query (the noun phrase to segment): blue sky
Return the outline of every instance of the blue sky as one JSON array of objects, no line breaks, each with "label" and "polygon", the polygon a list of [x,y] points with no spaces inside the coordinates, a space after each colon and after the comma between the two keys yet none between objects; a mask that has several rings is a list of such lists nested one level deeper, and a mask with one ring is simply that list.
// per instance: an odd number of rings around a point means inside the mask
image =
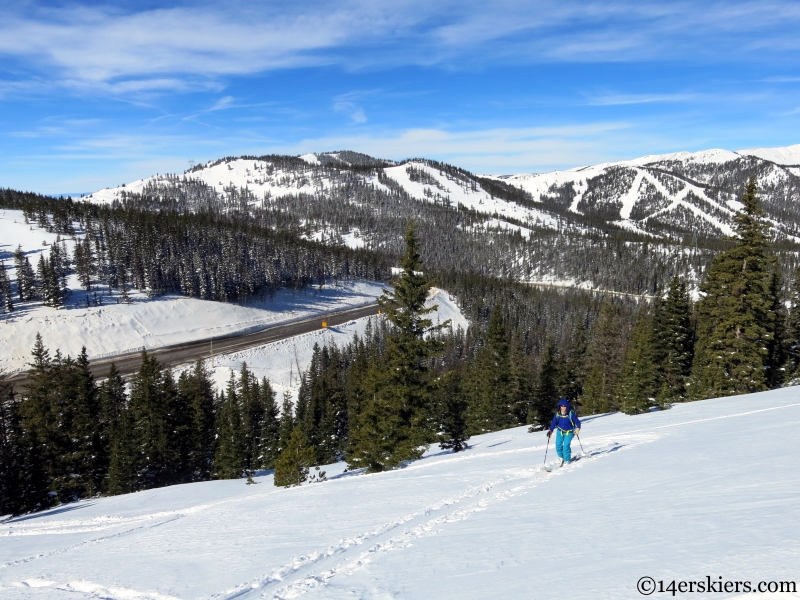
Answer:
[{"label": "blue sky", "polygon": [[390,159],[422,156],[446,161],[479,173],[537,172],[679,150],[784,146],[800,143],[800,3],[776,1],[742,2],[569,2],[441,0],[258,2],[20,2],[0,7],[0,186],[49,193],[85,192],[162,172],[183,172],[191,162],[241,154],[299,153],[351,149]]}]

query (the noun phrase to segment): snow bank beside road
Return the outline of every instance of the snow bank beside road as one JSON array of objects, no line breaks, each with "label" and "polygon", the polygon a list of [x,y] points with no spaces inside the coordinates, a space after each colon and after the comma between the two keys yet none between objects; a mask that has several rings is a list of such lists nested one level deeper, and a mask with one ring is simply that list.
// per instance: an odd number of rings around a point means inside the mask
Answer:
[{"label": "snow bank beside road", "polygon": [[41,334],[45,345],[52,350],[60,349],[62,353],[76,356],[85,345],[90,358],[134,352],[142,347],[149,349],[252,330],[348,308],[372,303],[382,292],[384,285],[376,282],[357,281],[312,288],[300,293],[282,289],[270,300],[241,303],[221,303],[179,296],[168,296],[148,299],[142,295],[135,295],[133,304],[112,304],[96,307],[77,307],[59,310],[39,305],[28,310],[20,309],[0,320],[0,372],[7,373],[25,369],[37,332]]}]

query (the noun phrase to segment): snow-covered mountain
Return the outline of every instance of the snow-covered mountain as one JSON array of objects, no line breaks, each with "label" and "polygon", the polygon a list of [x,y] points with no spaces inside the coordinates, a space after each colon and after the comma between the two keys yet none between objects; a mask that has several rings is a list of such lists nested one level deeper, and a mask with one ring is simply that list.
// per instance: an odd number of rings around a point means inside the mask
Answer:
[{"label": "snow-covered mountain", "polygon": [[[715,149],[702,151],[646,156],[632,160],[582,167],[542,174],[521,174],[497,177],[530,193],[535,200],[585,214],[595,214],[610,220],[618,220],[631,227],[650,232],[673,230],[719,235],[732,235],[731,218],[740,207],[738,200],[744,182],[751,174],[757,177],[765,207],[772,218],[778,235],[796,237],[799,230],[794,208],[800,198],[800,144],[784,148],[742,150],[737,152]],[[789,219],[781,216],[787,209],[793,214]]]},{"label": "snow-covered mountain", "polygon": [[[99,190],[86,198],[96,203],[123,199],[126,194],[147,194],[165,186],[189,186],[190,182],[203,184],[224,199],[238,190],[246,190],[251,203],[263,204],[288,195],[329,195],[332,188],[340,184],[340,170],[354,170],[363,183],[382,193],[400,191],[412,199],[472,211],[487,217],[483,225],[529,234],[531,228],[564,229],[563,215],[586,216],[637,232],[654,235],[685,234],[716,237],[732,235],[732,217],[740,206],[738,198],[749,175],[757,176],[766,212],[773,222],[776,237],[800,240],[800,144],[783,148],[742,150],[735,152],[720,149],[646,156],[631,160],[539,174],[525,174],[477,177],[456,167],[422,159],[412,159],[398,164],[352,152],[308,154],[297,157],[227,158],[195,167],[182,175],[157,175],[118,187]],[[361,234],[369,236],[369,232],[339,232],[341,243],[362,248]],[[512,186],[524,193],[516,197],[505,188],[492,188],[491,181]],[[323,227],[315,239],[336,233]]]},{"label": "snow-covered mountain", "polygon": [[[95,498],[0,522],[0,596],[7,600],[128,599],[135,600],[290,598],[435,598],[464,600],[498,598],[615,600],[641,597],[636,584],[678,588],[680,582],[695,582],[693,593],[675,597],[798,600],[797,558],[800,553],[800,437],[800,403],[793,387],[770,392],[678,405],[669,410],[630,417],[622,414],[598,415],[584,419],[580,444],[572,442],[580,461],[549,473],[542,469],[547,449],[543,433],[528,434],[524,427],[473,437],[468,450],[457,454],[432,448],[423,459],[397,470],[367,476],[358,471],[343,472],[344,463],[326,466],[327,481],[286,489],[273,487],[271,472],[261,473],[249,487],[243,479],[186,484],[113,497]],[[758,587],[774,592],[781,581],[795,584],[783,593],[758,593]],[[698,591],[697,582],[716,584],[714,591]],[[546,464],[557,462],[550,446]],[[653,598],[673,597],[656,589]]]}]

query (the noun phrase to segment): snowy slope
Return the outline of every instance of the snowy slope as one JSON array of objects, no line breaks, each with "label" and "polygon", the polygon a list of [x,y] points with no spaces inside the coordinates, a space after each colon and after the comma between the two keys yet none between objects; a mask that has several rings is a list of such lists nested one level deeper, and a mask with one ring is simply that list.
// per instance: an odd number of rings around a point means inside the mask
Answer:
[{"label": "snowy slope", "polygon": [[[220,193],[230,187],[250,189],[257,197],[283,196],[288,194],[307,193],[311,194],[329,187],[330,182],[326,179],[321,178],[314,180],[291,171],[274,168],[271,163],[261,160],[237,159],[207,166],[199,170],[186,173],[183,177],[203,181]],[[168,180],[164,174],[135,181],[120,187],[102,189],[83,198],[92,202],[107,203],[120,198],[123,191],[140,193],[147,182],[148,183]]]},{"label": "snowy slope", "polygon": [[[296,399],[300,384],[299,374],[306,370],[310,364],[315,343],[321,347],[335,344],[341,348],[352,341],[354,334],[363,335],[370,317],[354,320],[339,326],[322,329],[261,346],[230,354],[224,354],[214,357],[213,364],[208,366],[218,390],[224,390],[232,372],[239,372],[244,362],[257,378],[267,377],[280,400],[286,390]],[[430,316],[433,323],[438,324],[449,321],[453,330],[460,328],[467,330],[468,322],[451,296],[447,292],[433,287],[426,302],[426,306],[438,306],[437,311]]]},{"label": "snowy slope", "polygon": [[800,165],[800,144],[795,145],[782,148],[765,148],[741,150],[736,153],[742,155],[755,156],[773,162],[780,165],[792,165],[796,166]]},{"label": "snowy slope", "polygon": [[[636,581],[645,576],[668,583],[673,580],[797,581],[800,550],[800,437],[800,396],[790,389],[682,405],[667,411],[636,416],[602,415],[585,419],[582,430],[583,459],[550,474],[542,470],[545,436],[518,428],[472,438],[470,449],[458,455],[433,449],[424,458],[400,470],[379,474],[342,473],[343,464],[326,467],[329,481],[290,489],[274,488],[270,473],[255,478],[259,485],[247,486],[243,480],[200,483],[86,501],[0,523],[0,594],[6,600],[105,598],[113,599],[354,598],[474,599],[512,598],[612,600],[639,598]],[[677,595],[689,598],[800,599],[800,594],[716,593]],[[547,463],[555,460],[551,447]]]}]

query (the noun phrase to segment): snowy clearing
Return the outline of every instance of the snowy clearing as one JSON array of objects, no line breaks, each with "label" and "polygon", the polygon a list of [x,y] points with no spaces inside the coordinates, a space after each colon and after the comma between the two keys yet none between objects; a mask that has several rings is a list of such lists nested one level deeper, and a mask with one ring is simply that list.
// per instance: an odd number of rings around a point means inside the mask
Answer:
[{"label": "snowy clearing", "polygon": [[[765,393],[679,405],[667,411],[631,417],[619,414],[586,417],[582,431],[583,457],[577,462],[547,474],[542,467],[546,441],[543,433],[528,434],[524,427],[474,437],[468,450],[458,455],[432,448],[425,458],[399,470],[378,474],[343,473],[343,463],[326,467],[328,481],[291,489],[274,488],[271,473],[260,474],[253,487],[240,480],[197,483],[75,503],[0,523],[0,594],[5,600],[99,598],[121,599],[378,598],[552,598],[605,599],[638,598],[637,581],[646,575],[667,585],[672,581],[797,581],[800,550],[800,486],[800,396],[795,387]],[[678,596],[696,598],[800,598],[800,594],[713,593]],[[556,464],[552,446],[547,463]]]}]

